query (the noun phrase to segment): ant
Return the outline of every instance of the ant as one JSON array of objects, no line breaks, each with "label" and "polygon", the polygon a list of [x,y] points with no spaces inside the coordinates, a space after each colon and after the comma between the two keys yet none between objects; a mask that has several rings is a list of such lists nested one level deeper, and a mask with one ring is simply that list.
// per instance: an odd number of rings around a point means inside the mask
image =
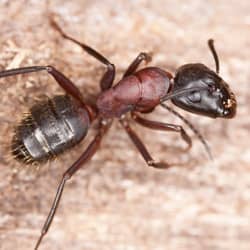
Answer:
[{"label": "ant", "polygon": [[113,118],[117,118],[144,159],[147,165],[159,169],[168,169],[170,165],[164,162],[158,162],[153,159],[145,146],[130,125],[127,113],[130,114],[130,119],[143,126],[151,129],[177,132],[187,144],[187,150],[192,146],[192,141],[182,126],[144,119],[139,113],[150,113],[159,105],[181,118],[199,138],[203,144],[210,158],[212,158],[209,148],[201,134],[195,129],[193,125],[178,113],[163,102],[170,100],[177,106],[189,112],[211,117],[233,118],[236,113],[236,99],[229,87],[219,75],[219,60],[211,38],[207,42],[215,61],[216,73],[203,64],[197,63],[184,65],[178,68],[174,77],[168,72],[157,67],[147,67],[137,71],[138,67],[143,61],[147,63],[152,59],[148,53],[140,53],[130,65],[119,82],[112,87],[115,76],[115,66],[101,54],[89,46],[76,40],[65,33],[55,21],[51,20],[52,25],[62,37],[80,46],[83,50],[107,67],[100,83],[101,92],[94,105],[85,103],[79,89],[62,73],[52,66],[35,66],[12,69],[0,72],[0,78],[35,72],[44,71],[50,74],[66,93],[66,95],[58,95],[36,103],[30,108],[29,112],[16,127],[11,146],[13,157],[25,164],[42,163],[54,158],[61,153],[77,144],[84,139],[91,124],[94,120],[98,120],[98,132],[82,154],[64,173],[59,185],[51,208],[34,249],[38,249],[52,222],[60,201],[66,182],[81,168],[86,167],[86,162],[91,159],[98,149],[103,137],[111,126]]}]

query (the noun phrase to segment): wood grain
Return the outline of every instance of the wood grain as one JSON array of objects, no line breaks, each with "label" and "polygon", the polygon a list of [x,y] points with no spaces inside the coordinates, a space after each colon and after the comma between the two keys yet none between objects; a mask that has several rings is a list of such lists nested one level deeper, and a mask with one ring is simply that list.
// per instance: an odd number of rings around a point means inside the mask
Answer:
[{"label": "wood grain", "polygon": [[[47,7],[45,1],[31,0],[0,1],[0,70],[21,66],[53,64],[78,85],[86,98],[93,98],[99,91],[98,82],[104,70],[103,66],[71,43],[62,39],[48,23],[48,12],[55,12],[57,20],[67,33],[96,48],[117,65],[117,80],[140,51],[153,52],[152,65],[159,66],[172,72],[182,64],[190,62],[202,62],[214,69],[215,65],[206,43],[209,38],[214,38],[216,47],[220,57],[221,74],[236,93],[238,104],[237,117],[232,120],[208,119],[180,112],[197,126],[208,140],[216,160],[212,163],[208,160],[200,142],[192,135],[194,146],[188,154],[183,152],[184,145],[178,135],[168,133],[151,131],[138,126],[134,126],[149,148],[155,158],[181,164],[167,171],[154,170],[147,167],[121,127],[116,122],[103,141],[101,149],[89,164],[87,169],[78,173],[66,188],[62,201],[54,222],[40,249],[109,250],[223,250],[250,250],[250,153],[249,140],[250,118],[249,105],[250,96],[249,87],[250,5],[249,1],[240,0],[202,1],[197,0],[183,1],[160,0],[156,1],[113,1],[109,0],[97,1],[84,0],[66,1],[62,0],[52,1]],[[39,171],[23,168],[7,155],[13,127],[36,98],[44,94],[51,96],[62,91],[45,72],[26,76],[1,79],[0,120],[0,250],[19,249],[33,249],[50,206],[62,173],[82,151],[95,132],[94,127],[88,138],[79,147],[46,166],[41,166]],[[180,124],[181,121],[159,108],[150,117],[158,120]],[[14,171],[12,167],[18,167],[19,171]]]}]

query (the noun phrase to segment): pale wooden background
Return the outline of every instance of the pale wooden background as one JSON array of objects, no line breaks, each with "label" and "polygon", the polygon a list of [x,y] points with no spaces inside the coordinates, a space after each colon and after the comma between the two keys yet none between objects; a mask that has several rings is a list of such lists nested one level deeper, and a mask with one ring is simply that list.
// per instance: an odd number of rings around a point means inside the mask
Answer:
[{"label": "pale wooden background", "polygon": [[[140,51],[151,51],[154,55],[152,64],[174,72],[177,67],[187,62],[202,62],[213,68],[214,63],[206,44],[207,39],[214,38],[221,61],[221,75],[230,84],[237,96],[238,104],[237,118],[230,120],[215,120],[182,113],[192,121],[202,132],[209,142],[216,160],[213,164],[208,160],[200,143],[193,135],[194,148],[187,154],[182,152],[183,144],[178,135],[150,131],[136,126],[137,131],[143,138],[155,158],[173,162],[183,163],[183,167],[162,171],[147,168],[126,135],[116,123],[104,140],[100,151],[89,164],[88,169],[79,172],[67,186],[59,209],[54,222],[40,249],[119,250],[221,250],[250,249],[250,166],[249,131],[250,127],[249,110],[250,98],[249,85],[250,73],[249,66],[250,51],[250,2],[245,0],[201,1],[203,0],[177,1],[164,0],[154,1],[139,0],[135,1],[86,1],[82,0],[68,1],[59,0],[50,2],[49,10],[57,13],[59,22],[69,34],[95,47],[109,58],[117,67],[117,79]],[[18,166],[13,159],[9,159],[6,146],[10,142],[13,126],[32,103],[34,98],[42,94],[52,95],[61,91],[57,85],[44,73],[26,76],[1,79],[0,124],[0,250],[32,249],[38,237],[53,198],[59,180],[62,173],[82,151],[94,131],[90,130],[90,137],[77,149],[66,154],[59,160],[41,168],[40,171],[24,170],[13,172],[13,166]],[[31,0],[0,0],[0,69],[22,66],[52,64],[62,71],[77,84],[87,98],[99,93],[98,82],[103,71],[102,66],[69,42],[62,40],[48,24],[48,9],[45,1]],[[179,120],[163,110],[157,109],[150,117],[158,120],[180,124]]]}]

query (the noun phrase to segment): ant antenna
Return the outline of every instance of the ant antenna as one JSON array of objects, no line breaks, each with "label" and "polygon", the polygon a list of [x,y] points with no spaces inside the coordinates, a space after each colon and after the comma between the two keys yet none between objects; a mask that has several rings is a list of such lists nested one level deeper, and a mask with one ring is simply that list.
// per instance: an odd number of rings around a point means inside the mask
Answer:
[{"label": "ant antenna", "polygon": [[209,49],[210,49],[214,58],[216,67],[216,73],[219,74],[219,60],[218,55],[215,49],[214,45],[214,41],[213,39],[209,39],[208,42]]},{"label": "ant antenna", "polygon": [[174,97],[186,95],[184,94],[189,93],[193,91],[198,91],[207,89],[207,87],[202,87],[198,86],[200,87],[193,87],[181,89],[178,89],[174,92],[167,93],[167,94],[160,99],[160,103],[164,102]]},{"label": "ant antenna", "polygon": [[185,118],[180,114],[176,111],[174,110],[170,107],[163,103],[160,104],[160,105],[179,118],[190,128],[199,139],[204,146],[207,153],[211,161],[212,159],[213,161],[213,157],[210,148],[207,143],[203,136],[201,134],[194,126],[194,125]]}]

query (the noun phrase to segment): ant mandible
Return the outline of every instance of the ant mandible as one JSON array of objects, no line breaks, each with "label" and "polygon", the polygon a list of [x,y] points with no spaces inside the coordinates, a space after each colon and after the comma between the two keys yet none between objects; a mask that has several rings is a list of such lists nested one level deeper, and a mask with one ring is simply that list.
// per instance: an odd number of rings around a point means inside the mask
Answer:
[{"label": "ant mandible", "polygon": [[208,44],[214,58],[216,66],[216,72],[199,63],[183,65],[178,69],[174,77],[168,72],[156,67],[147,67],[137,71],[138,66],[144,61],[148,62],[152,59],[148,53],[140,53],[130,65],[119,82],[114,86],[112,86],[115,76],[115,66],[111,63],[101,54],[87,45],[76,40],[65,33],[54,20],[51,20],[52,26],[60,33],[62,37],[71,41],[78,45],[85,51],[106,66],[106,70],[100,82],[101,93],[98,97],[95,105],[85,103],[79,89],[65,76],[53,66],[35,66],[12,69],[0,72],[0,78],[5,77],[41,71],[47,71],[65,91],[66,95],[55,96],[34,104],[30,109],[29,113],[24,117],[16,128],[12,143],[12,154],[18,160],[26,164],[46,162],[77,144],[85,137],[92,122],[98,118],[99,125],[97,134],[79,158],[64,173],[57,190],[52,206],[35,247],[37,250],[51,224],[60,201],[65,184],[96,152],[104,135],[110,127],[113,118],[117,118],[144,159],[148,166],[165,170],[171,166],[164,162],[157,162],[152,158],[147,149],[135,132],[129,125],[129,119],[124,115],[129,113],[132,120],[143,126],[152,129],[177,132],[187,144],[189,149],[192,145],[192,140],[181,126],[144,119],[139,113],[151,113],[156,106],[160,105],[182,119],[200,139],[211,159],[211,153],[204,139],[194,126],[178,113],[168,106],[164,102],[170,99],[176,106],[193,113],[214,118],[218,117],[231,118],[235,116],[237,103],[234,95],[228,86],[219,75],[219,60],[213,44],[213,40],[209,39]]}]

